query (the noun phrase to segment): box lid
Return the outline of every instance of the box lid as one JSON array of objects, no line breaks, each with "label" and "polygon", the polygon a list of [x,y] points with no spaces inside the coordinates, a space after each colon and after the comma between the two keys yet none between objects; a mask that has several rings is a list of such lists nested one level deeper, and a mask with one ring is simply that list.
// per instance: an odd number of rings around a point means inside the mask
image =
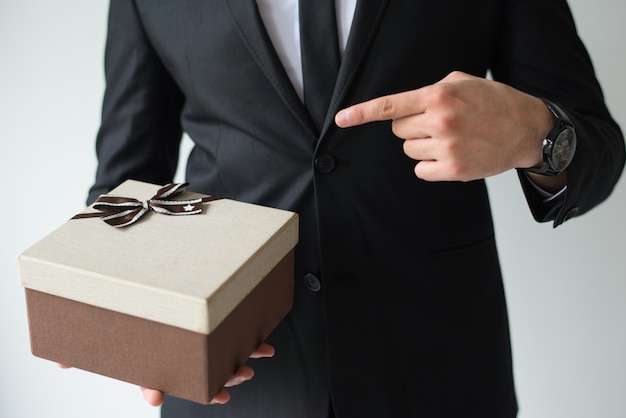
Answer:
[{"label": "box lid", "polygon": [[[32,289],[193,331],[206,334],[210,333],[276,265],[298,242],[298,215],[292,212],[224,199],[204,203],[202,213],[188,216],[171,216],[148,212],[141,220],[126,228],[115,228],[96,218],[70,220],[22,253],[18,261],[21,285]],[[152,197],[161,186],[129,180],[113,190],[110,195],[130,197],[143,201]],[[187,199],[203,195],[184,192],[173,199]]]}]

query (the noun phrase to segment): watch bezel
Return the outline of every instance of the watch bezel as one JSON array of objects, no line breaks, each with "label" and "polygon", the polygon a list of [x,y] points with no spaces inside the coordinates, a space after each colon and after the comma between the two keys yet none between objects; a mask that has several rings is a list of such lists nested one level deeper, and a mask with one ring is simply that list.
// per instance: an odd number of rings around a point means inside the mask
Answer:
[{"label": "watch bezel", "polygon": [[[576,148],[576,132],[572,123],[566,114],[556,105],[545,99],[541,99],[546,105],[553,115],[554,119],[554,125],[542,142],[542,156],[543,162],[541,167],[537,168],[528,168],[526,171],[539,174],[553,176],[560,174],[569,166],[573,158]],[[555,153],[556,149],[564,139],[568,141],[568,154],[562,167],[558,167],[555,163],[556,158]],[[570,133],[564,137],[563,132]]]},{"label": "watch bezel", "polygon": [[[567,168],[571,162],[575,149],[575,131],[573,127],[563,124],[561,130],[556,134],[556,138],[551,141],[549,163],[551,167],[554,171],[561,172]],[[563,148],[567,154],[564,159],[558,154],[561,150],[558,148]],[[558,163],[562,160],[561,164]]]}]

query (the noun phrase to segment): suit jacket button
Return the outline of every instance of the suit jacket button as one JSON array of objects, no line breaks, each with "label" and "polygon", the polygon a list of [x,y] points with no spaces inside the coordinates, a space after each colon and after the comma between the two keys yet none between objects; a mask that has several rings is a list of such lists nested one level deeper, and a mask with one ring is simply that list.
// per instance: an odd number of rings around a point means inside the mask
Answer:
[{"label": "suit jacket button", "polygon": [[335,161],[334,157],[328,154],[320,154],[315,160],[315,166],[318,171],[323,174],[327,174],[333,171],[335,167]]},{"label": "suit jacket button", "polygon": [[306,287],[313,292],[318,292],[321,288],[321,283],[318,277],[313,274],[309,273],[307,274],[306,274],[304,278]]}]

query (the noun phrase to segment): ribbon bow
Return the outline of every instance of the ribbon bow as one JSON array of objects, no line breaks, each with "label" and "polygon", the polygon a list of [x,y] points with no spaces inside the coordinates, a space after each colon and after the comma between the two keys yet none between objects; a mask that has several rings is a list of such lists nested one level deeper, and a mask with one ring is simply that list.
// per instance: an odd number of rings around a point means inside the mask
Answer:
[{"label": "ribbon bow", "polygon": [[120,228],[128,226],[134,223],[150,210],[161,214],[172,215],[192,215],[202,213],[202,203],[220,199],[219,197],[214,197],[210,196],[186,200],[167,200],[167,198],[180,192],[184,191],[188,183],[171,183],[160,188],[154,196],[147,200],[142,202],[135,198],[119,197],[108,195],[101,195],[96,201],[93,207],[101,212],[84,213],[76,215],[71,219],[77,219],[99,217],[105,222],[111,226]]}]

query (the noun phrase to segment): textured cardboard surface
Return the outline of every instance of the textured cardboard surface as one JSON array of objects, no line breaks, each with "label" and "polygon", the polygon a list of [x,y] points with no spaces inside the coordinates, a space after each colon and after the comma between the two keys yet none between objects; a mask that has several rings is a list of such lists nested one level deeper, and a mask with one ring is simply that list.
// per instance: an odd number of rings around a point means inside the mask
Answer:
[{"label": "textured cardboard surface", "polygon": [[209,402],[233,373],[288,312],[292,307],[294,255],[292,250],[243,300],[211,333],[207,335],[60,297],[27,288],[26,293],[32,351],[34,355],[96,373],[143,386],[162,390],[172,395],[205,404]]},{"label": "textured cardboard surface", "polygon": [[[69,220],[21,254],[18,261],[22,286],[27,288],[196,332],[207,334],[217,327],[231,311],[276,265],[296,245],[298,238],[298,219],[296,213],[225,199],[205,203],[202,213],[188,216],[170,216],[149,212],[133,225],[126,228],[113,228],[98,218]],[[128,180],[112,191],[112,195],[148,200],[160,186]],[[187,199],[201,195],[185,192],[174,199]]]}]

